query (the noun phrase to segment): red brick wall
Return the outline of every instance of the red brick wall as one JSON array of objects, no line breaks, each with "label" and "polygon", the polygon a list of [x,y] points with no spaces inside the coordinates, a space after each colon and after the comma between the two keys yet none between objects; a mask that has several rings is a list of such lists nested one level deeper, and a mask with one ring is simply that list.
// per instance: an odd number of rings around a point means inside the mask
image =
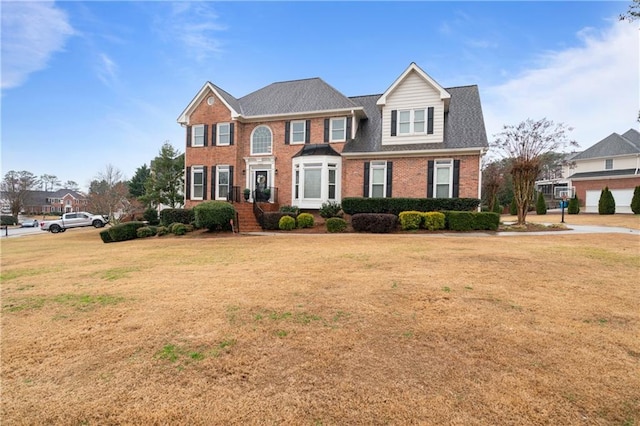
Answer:
[{"label": "red brick wall", "polygon": [[603,179],[584,181],[572,181],[572,185],[575,187],[576,193],[580,201],[580,206],[585,206],[586,196],[586,190],[596,190],[601,191],[606,185],[610,189],[632,189],[640,185],[640,177],[635,177],[633,178]]}]

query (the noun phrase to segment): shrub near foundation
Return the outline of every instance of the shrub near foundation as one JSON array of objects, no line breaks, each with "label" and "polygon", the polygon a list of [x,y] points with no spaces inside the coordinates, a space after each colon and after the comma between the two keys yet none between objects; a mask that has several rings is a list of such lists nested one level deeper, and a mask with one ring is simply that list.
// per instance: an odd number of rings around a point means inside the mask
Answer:
[{"label": "shrub near foundation", "polygon": [[290,216],[286,215],[282,217],[281,217],[279,221],[279,225],[278,226],[280,230],[284,230],[289,231],[295,229],[296,225],[296,223],[295,219]]},{"label": "shrub near foundation", "polygon": [[235,215],[235,208],[230,203],[223,201],[208,201],[198,204],[194,209],[195,223],[197,228],[206,228],[211,231],[231,230],[230,221],[234,219]]},{"label": "shrub near foundation", "polygon": [[423,219],[423,228],[432,231],[445,229],[445,214],[441,212],[428,212],[422,213]]},{"label": "shrub near foundation", "polygon": [[333,218],[328,218],[326,221],[327,230],[328,232],[333,233],[341,232],[345,231],[347,227],[347,223],[344,219],[337,217],[331,217]]},{"label": "shrub near foundation", "polygon": [[416,230],[420,228],[423,222],[423,213],[416,211],[405,211],[400,213],[398,217],[400,223],[401,229],[406,231],[409,230]]},{"label": "shrub near foundation", "polygon": [[463,212],[451,211],[446,213],[446,219],[447,229],[454,231],[490,230],[497,230],[499,225],[500,217],[497,213],[489,212]]},{"label": "shrub near foundation", "polygon": [[398,216],[391,214],[379,214],[359,213],[361,214],[356,214],[351,217],[351,223],[354,230],[358,232],[383,233],[389,233],[396,230],[398,221]]},{"label": "shrub near foundation", "polygon": [[312,228],[314,225],[314,218],[312,214],[308,213],[302,213],[297,216],[296,220],[298,229],[299,228]]},{"label": "shrub near foundation", "polygon": [[144,222],[134,221],[119,224],[109,228],[108,232],[112,242],[116,242],[137,239],[137,230],[145,226]]}]

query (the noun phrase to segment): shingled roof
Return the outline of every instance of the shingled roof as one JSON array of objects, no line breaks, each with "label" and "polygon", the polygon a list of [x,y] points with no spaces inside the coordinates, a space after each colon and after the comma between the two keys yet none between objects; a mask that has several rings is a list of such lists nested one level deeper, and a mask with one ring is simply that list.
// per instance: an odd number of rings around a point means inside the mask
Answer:
[{"label": "shingled roof", "polygon": [[626,155],[640,154],[640,132],[634,129],[631,129],[622,135],[613,133],[594,145],[572,158],[572,160],[582,160],[589,159],[610,157]]}]

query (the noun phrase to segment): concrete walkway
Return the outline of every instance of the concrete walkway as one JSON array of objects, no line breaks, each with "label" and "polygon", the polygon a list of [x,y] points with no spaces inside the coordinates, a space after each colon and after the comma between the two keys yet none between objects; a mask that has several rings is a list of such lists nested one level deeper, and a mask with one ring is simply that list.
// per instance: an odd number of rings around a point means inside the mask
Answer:
[{"label": "concrete walkway", "polygon": [[[522,232],[498,232],[496,236],[512,236],[516,235],[520,236],[525,235],[560,235],[583,234],[597,234],[608,233],[632,235],[640,236],[640,230],[620,227],[592,226],[594,225],[578,225],[564,224],[571,229],[559,231]],[[543,224],[548,226],[549,224]]]}]

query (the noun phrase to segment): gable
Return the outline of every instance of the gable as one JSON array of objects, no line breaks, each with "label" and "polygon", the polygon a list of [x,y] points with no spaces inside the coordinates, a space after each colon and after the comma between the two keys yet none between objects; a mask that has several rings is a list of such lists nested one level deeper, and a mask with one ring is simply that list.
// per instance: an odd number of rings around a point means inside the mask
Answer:
[{"label": "gable", "polygon": [[636,131],[632,129],[624,134],[632,137],[630,138],[613,133],[589,148],[573,157],[574,161],[586,160],[629,155],[635,155],[640,154],[640,137]]},{"label": "gable", "polygon": [[231,118],[237,118],[240,114],[240,105],[237,100],[225,91],[211,83],[207,82],[200,90],[185,109],[180,115],[177,120],[179,124],[185,125],[189,125],[191,116],[203,103],[207,103],[209,97],[213,96],[215,99],[211,105],[215,105],[215,100],[219,101],[231,113]]}]

